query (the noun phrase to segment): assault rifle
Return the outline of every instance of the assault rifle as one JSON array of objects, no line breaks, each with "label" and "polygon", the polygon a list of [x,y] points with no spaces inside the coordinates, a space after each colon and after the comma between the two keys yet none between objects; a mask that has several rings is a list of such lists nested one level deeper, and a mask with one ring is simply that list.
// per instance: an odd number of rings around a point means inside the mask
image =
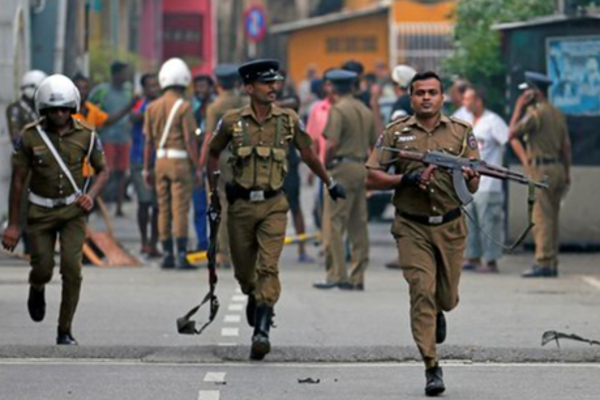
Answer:
[{"label": "assault rifle", "polygon": [[507,247],[501,244],[500,245],[510,251],[519,245],[534,225],[532,221],[533,206],[535,202],[535,188],[547,189],[547,184],[544,182],[537,182],[530,179],[525,175],[497,165],[491,164],[481,160],[474,160],[437,151],[431,151],[423,153],[402,150],[390,147],[382,147],[381,150],[390,152],[396,154],[396,157],[387,163],[392,164],[400,160],[422,162],[425,166],[421,173],[421,182],[430,182],[436,169],[441,169],[449,171],[452,176],[454,189],[459,199],[463,205],[467,205],[473,200],[473,196],[468,189],[467,184],[463,176],[463,168],[469,168],[481,175],[504,180],[508,180],[522,184],[528,185],[528,210],[529,224],[513,245]]}]

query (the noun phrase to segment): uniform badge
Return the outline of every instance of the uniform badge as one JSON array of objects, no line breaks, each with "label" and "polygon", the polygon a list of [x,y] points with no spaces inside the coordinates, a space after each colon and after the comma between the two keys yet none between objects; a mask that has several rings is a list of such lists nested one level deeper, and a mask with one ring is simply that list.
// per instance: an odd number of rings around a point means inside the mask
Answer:
[{"label": "uniform badge", "polygon": [[375,147],[378,148],[382,147],[382,145],[384,138],[384,133],[381,133],[377,140],[375,144]]},{"label": "uniform badge", "polygon": [[96,136],[95,143],[95,147],[97,150],[102,152],[103,150],[102,142],[98,136]]},{"label": "uniform badge", "polygon": [[407,126],[402,129],[402,133],[409,132],[411,131],[411,128]]},{"label": "uniform badge", "polygon": [[472,133],[470,134],[469,135],[467,141],[470,148],[474,150],[477,149],[478,145],[477,141],[474,135]]},{"label": "uniform badge", "polygon": [[23,138],[20,134],[18,138],[14,143],[13,153],[15,154],[21,151],[23,147],[24,143],[23,142]]},{"label": "uniform badge", "polygon": [[402,142],[408,142],[416,140],[416,136],[412,135],[408,136],[399,136],[397,139],[397,141]]}]

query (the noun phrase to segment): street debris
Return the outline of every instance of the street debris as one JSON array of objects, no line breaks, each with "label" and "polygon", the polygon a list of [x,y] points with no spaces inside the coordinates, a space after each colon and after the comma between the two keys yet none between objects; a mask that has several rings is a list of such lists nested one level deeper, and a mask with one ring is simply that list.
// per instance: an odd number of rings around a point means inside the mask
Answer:
[{"label": "street debris", "polygon": [[303,379],[298,379],[298,383],[301,384],[318,384],[320,383],[320,379],[314,379],[310,377],[309,378]]},{"label": "street debris", "polygon": [[560,348],[559,339],[567,339],[587,343],[591,345],[600,345],[600,341],[593,340],[584,338],[575,334],[567,334],[555,331],[545,331],[542,336],[542,346],[544,346],[548,343],[552,341],[556,341],[557,347]]}]

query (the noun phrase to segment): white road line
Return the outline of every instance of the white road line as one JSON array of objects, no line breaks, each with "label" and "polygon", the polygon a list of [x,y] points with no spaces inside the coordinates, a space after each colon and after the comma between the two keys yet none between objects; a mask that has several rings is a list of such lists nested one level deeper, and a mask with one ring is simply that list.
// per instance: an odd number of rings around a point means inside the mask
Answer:
[{"label": "white road line", "polygon": [[239,328],[222,328],[221,331],[221,336],[226,337],[235,337],[239,336]]},{"label": "white road line", "polygon": [[228,307],[228,311],[242,311],[244,306],[243,304],[237,303],[233,303],[235,304],[230,304]]},{"label": "white road line", "polygon": [[212,382],[221,383],[225,382],[225,378],[226,374],[225,372],[207,372],[204,378],[204,382]]},{"label": "white road line", "polygon": [[227,314],[229,315],[225,315],[223,322],[226,323],[238,323],[241,321],[241,317],[240,315],[232,314]]},{"label": "white road line", "polygon": [[237,294],[233,296],[232,299],[233,302],[246,302],[247,300],[247,296],[238,294]]},{"label": "white road line", "polygon": [[237,343],[229,342],[221,342],[217,344],[220,347],[233,347],[237,346]]},{"label": "white road line", "polygon": [[220,398],[220,392],[218,391],[213,391],[199,390],[198,400],[219,400]]},{"label": "white road line", "polygon": [[589,276],[585,276],[581,278],[590,285],[600,290],[600,280],[596,278]]}]

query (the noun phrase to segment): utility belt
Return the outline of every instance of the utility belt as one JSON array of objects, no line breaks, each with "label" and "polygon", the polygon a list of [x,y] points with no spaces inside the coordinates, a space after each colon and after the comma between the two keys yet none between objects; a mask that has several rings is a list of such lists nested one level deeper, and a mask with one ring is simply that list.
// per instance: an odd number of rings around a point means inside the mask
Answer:
[{"label": "utility belt", "polygon": [[186,150],[172,149],[159,149],[156,151],[156,155],[158,159],[187,159],[188,157],[188,153]]},{"label": "utility belt", "polygon": [[553,164],[559,163],[561,161],[557,158],[547,157],[538,157],[531,159],[529,163],[533,166],[537,166]]},{"label": "utility belt", "polygon": [[40,196],[32,192],[28,192],[28,199],[30,203],[46,208],[52,209],[67,206],[75,203],[77,199],[80,195],[80,193],[73,193],[72,195],[62,198],[48,198]]},{"label": "utility belt", "polygon": [[255,203],[262,202],[266,200],[277,196],[282,193],[282,190],[270,190],[248,189],[236,184],[227,183],[225,189],[227,200],[230,205],[234,204],[237,200],[241,199]]},{"label": "utility belt", "polygon": [[400,216],[414,222],[429,226],[436,226],[444,224],[452,221],[456,219],[462,215],[461,208],[456,208],[443,215],[437,216],[427,216],[415,215],[403,212],[399,212]]}]

